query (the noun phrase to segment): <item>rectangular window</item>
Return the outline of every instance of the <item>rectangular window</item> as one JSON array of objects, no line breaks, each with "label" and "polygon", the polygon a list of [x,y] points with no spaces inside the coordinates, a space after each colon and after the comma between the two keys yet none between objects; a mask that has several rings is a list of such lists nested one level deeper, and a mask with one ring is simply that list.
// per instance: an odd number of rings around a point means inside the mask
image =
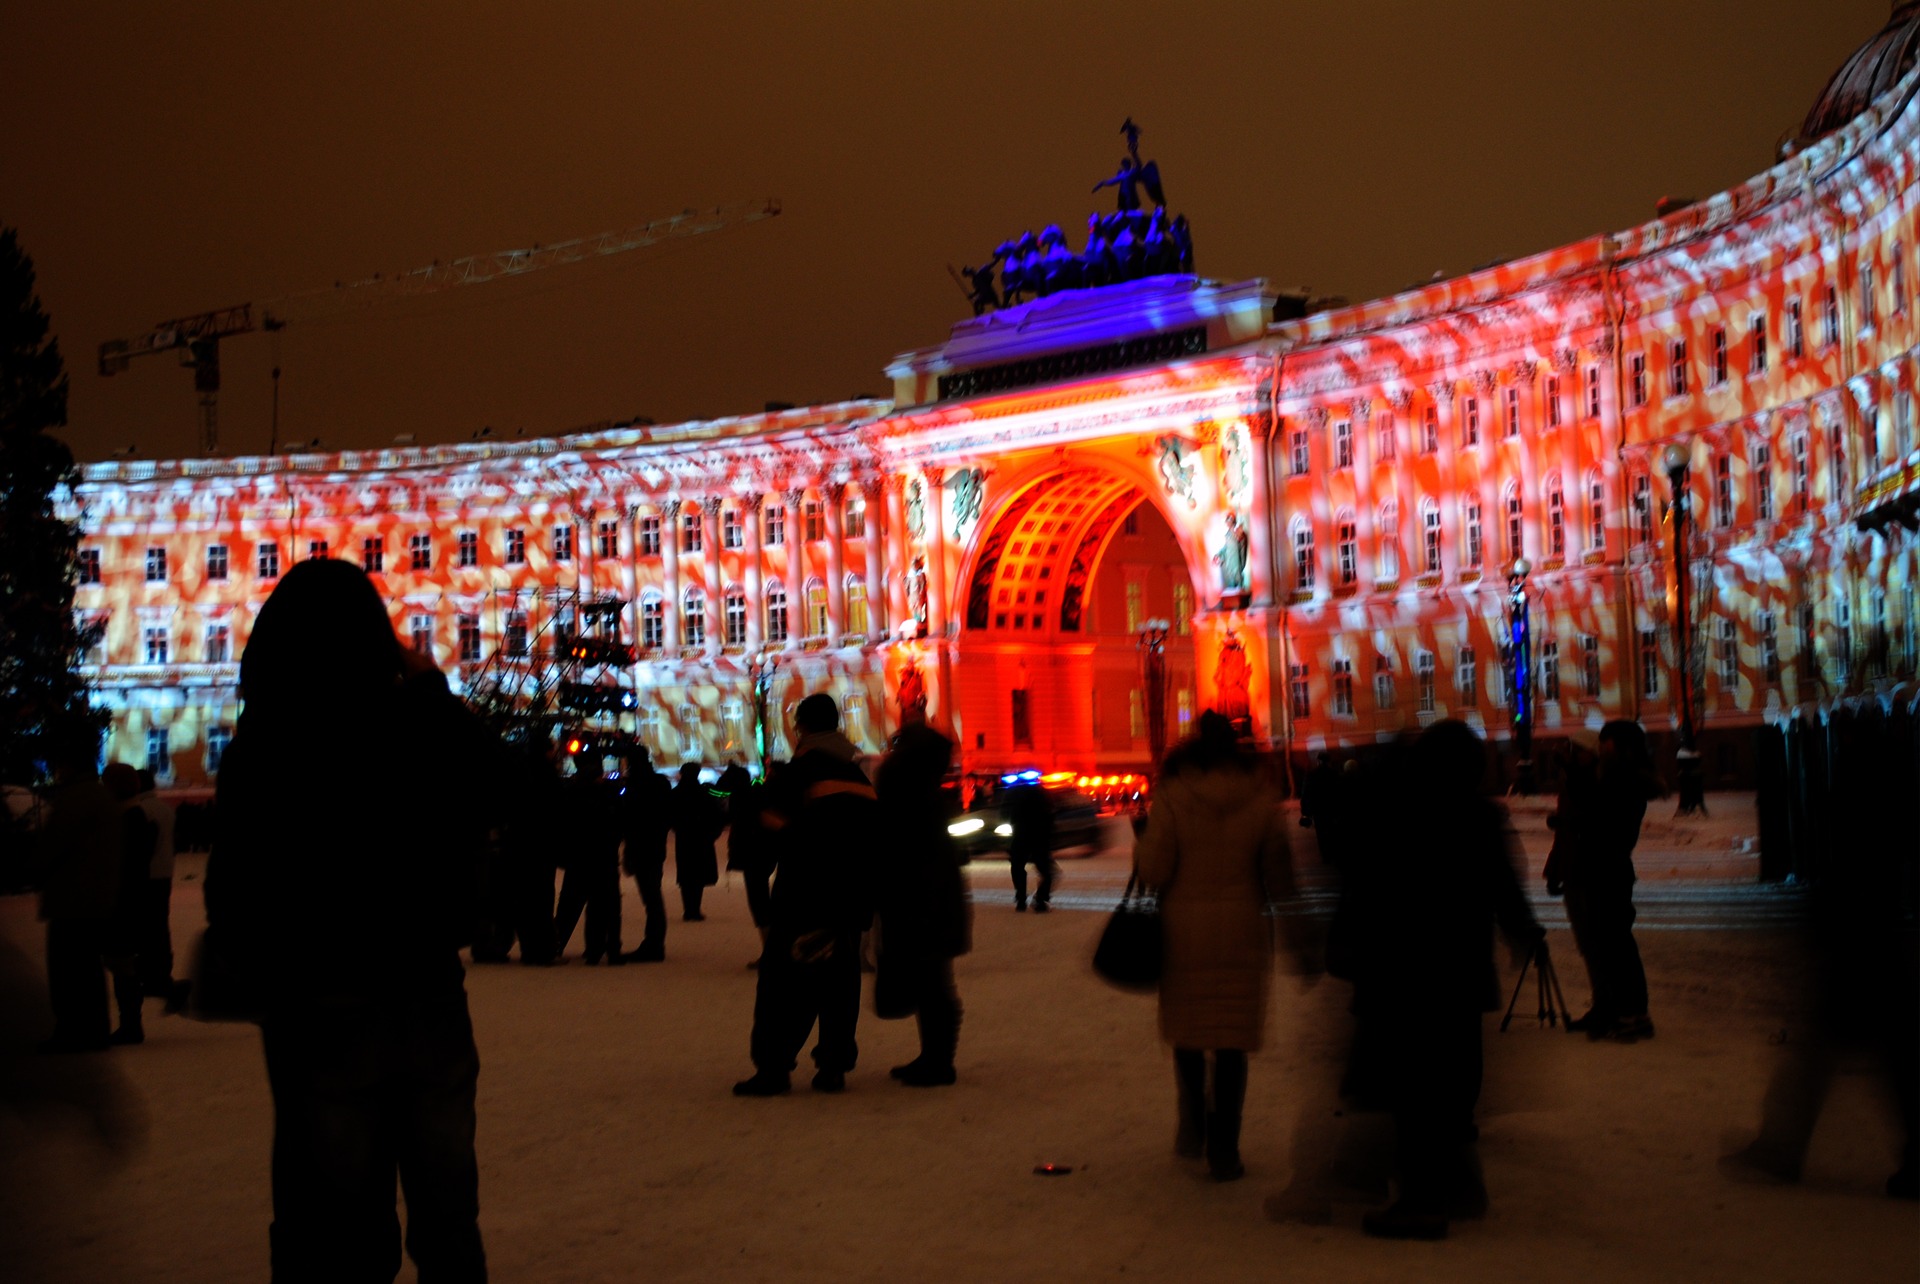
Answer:
[{"label": "rectangular window", "polygon": [[1456,670],[1456,689],[1462,706],[1471,706],[1477,703],[1478,691],[1477,662],[1474,649],[1470,646],[1463,646],[1458,650]]},{"label": "rectangular window", "polygon": [[1010,710],[1013,742],[1016,749],[1031,749],[1033,740],[1030,692],[1025,689],[1014,689],[1009,692],[1011,704]]},{"label": "rectangular window", "polygon": [[502,646],[507,656],[514,658],[523,658],[529,653],[529,636],[528,619],[525,612],[517,610],[509,610],[504,616]]},{"label": "rectangular window", "polygon": [[1825,346],[1834,346],[1840,342],[1840,311],[1837,288],[1830,285],[1823,290],[1823,342]]},{"label": "rectangular window", "polygon": [[1311,718],[1311,703],[1308,673],[1308,665],[1303,662],[1295,662],[1288,665],[1289,681],[1289,699],[1291,716],[1296,719]]},{"label": "rectangular window", "polygon": [[384,573],[384,543],[380,537],[363,537],[361,560],[363,570],[369,574]]},{"label": "rectangular window", "polygon": [[1302,524],[1294,528],[1295,578],[1295,589],[1303,592],[1313,590],[1315,583],[1315,565],[1313,532],[1310,527]]},{"label": "rectangular window", "polygon": [[1895,400],[1896,415],[1895,460],[1904,460],[1914,449],[1914,399],[1910,392],[1903,390],[1897,393]]},{"label": "rectangular window", "polygon": [[1648,697],[1658,696],[1660,687],[1660,660],[1658,634],[1656,630],[1647,629],[1639,632],[1641,695]]},{"label": "rectangular window", "polygon": [[1354,705],[1352,663],[1350,659],[1338,658],[1332,662],[1333,692],[1333,714],[1337,717],[1354,717]]},{"label": "rectangular window", "polygon": [[764,541],[767,546],[777,546],[784,544],[785,520],[786,511],[784,505],[772,504],[766,507],[764,515]]},{"label": "rectangular window", "polygon": [[[870,623],[865,584],[863,579],[850,577],[845,585],[845,620],[847,634],[863,636],[869,632]],[[1045,592],[1041,591],[1035,593],[1035,605],[1044,604]]]},{"label": "rectangular window", "polygon": [[866,534],[866,505],[864,499],[856,496],[848,501],[843,513],[843,536],[848,539],[864,539]]},{"label": "rectangular window", "polygon": [[226,581],[229,577],[229,550],[226,544],[214,544],[207,547],[206,572],[209,581]]},{"label": "rectangular window", "polygon": [[1771,521],[1774,516],[1774,502],[1771,472],[1771,452],[1769,443],[1762,442],[1754,444],[1752,458],[1752,481],[1757,521]]},{"label": "rectangular window", "polygon": [[1644,545],[1653,542],[1653,509],[1650,477],[1641,473],[1633,478],[1632,511],[1636,543]]},{"label": "rectangular window", "polygon": [[462,614],[457,617],[457,641],[459,661],[467,663],[478,662],[481,658],[481,642],[480,621],[478,615]]},{"label": "rectangular window", "polygon": [[1431,454],[1437,452],[1439,445],[1439,422],[1437,406],[1427,406],[1423,410],[1421,432],[1421,449],[1423,453]]},{"label": "rectangular window", "polygon": [[315,540],[308,543],[308,560],[324,560],[330,557],[328,542],[324,540]]},{"label": "rectangular window", "polygon": [[165,582],[167,578],[167,550],[163,547],[150,547],[146,550],[145,569],[145,581],[151,583]]},{"label": "rectangular window", "polygon": [[1859,276],[1859,305],[1860,327],[1862,331],[1870,331],[1876,326],[1877,317],[1874,271],[1874,266],[1870,262],[1861,264]]},{"label": "rectangular window", "polygon": [[1465,400],[1462,441],[1464,446],[1478,446],[1480,439],[1480,431],[1478,398],[1470,397]]},{"label": "rectangular window", "polygon": [[1760,375],[1766,373],[1768,366],[1768,339],[1765,314],[1757,314],[1749,319],[1749,375]]},{"label": "rectangular window", "polygon": [[145,762],[146,768],[158,779],[170,779],[172,774],[169,730],[165,728],[155,727],[147,730]]},{"label": "rectangular window", "polygon": [[1374,670],[1374,694],[1377,708],[1384,711],[1392,709],[1397,704],[1392,659],[1384,654],[1376,655]]},{"label": "rectangular window", "polygon": [[280,573],[280,549],[276,543],[259,543],[256,549],[256,574],[259,579],[276,579]]},{"label": "rectangular window", "polygon": [[1173,622],[1176,636],[1191,636],[1193,628],[1193,592],[1191,586],[1181,577],[1173,584]]},{"label": "rectangular window", "polygon": [[1556,486],[1548,495],[1548,554],[1550,558],[1560,559],[1565,557],[1565,513],[1563,492]]},{"label": "rectangular window", "polygon": [[1560,697],[1560,680],[1558,646],[1557,641],[1547,641],[1542,644],[1539,666],[1539,675],[1542,686],[1542,698],[1547,701],[1558,701]]},{"label": "rectangular window", "polygon": [[682,645],[686,647],[704,646],[706,629],[706,598],[697,588],[685,594],[682,600],[681,623]]},{"label": "rectangular window", "polygon": [[1789,439],[1793,470],[1792,479],[1794,501],[1798,510],[1804,512],[1810,505],[1810,489],[1811,475],[1809,441],[1806,433],[1796,433]]},{"label": "rectangular window", "polygon": [[478,566],[478,534],[473,531],[459,531],[456,537],[456,566],[463,568]]},{"label": "rectangular window", "polygon": [[1504,392],[1504,435],[1510,439],[1519,437],[1521,432],[1520,418],[1521,414],[1521,401],[1519,388],[1515,386],[1508,386]]},{"label": "rectangular window", "polygon": [[1723,691],[1737,693],[1739,674],[1738,630],[1735,621],[1723,617],[1718,622],[1716,645],[1720,684]]},{"label": "rectangular window", "polygon": [[1547,423],[1550,428],[1562,426],[1561,386],[1559,376],[1549,376],[1546,381],[1546,407]]},{"label": "rectangular window", "polygon": [[1357,580],[1357,533],[1354,523],[1347,521],[1340,524],[1337,529],[1337,551],[1339,582],[1344,586],[1353,585]]},{"label": "rectangular window", "polygon": [[698,505],[691,505],[683,509],[680,520],[681,533],[680,548],[681,553],[695,553],[702,552],[704,547],[704,516]]},{"label": "rectangular window", "polygon": [[818,541],[825,537],[823,504],[816,500],[805,501],[803,509],[804,523],[804,538],[809,541]]},{"label": "rectangular window", "polygon": [[1376,444],[1376,457],[1378,461],[1389,462],[1396,458],[1396,439],[1395,422],[1391,414],[1382,414],[1375,420]]},{"label": "rectangular window", "polygon": [[1353,464],[1353,440],[1352,425],[1350,421],[1343,420],[1335,423],[1335,467],[1341,469],[1351,468]]},{"label": "rectangular window", "polygon": [[1789,357],[1794,360],[1802,359],[1805,354],[1805,340],[1802,301],[1796,298],[1788,301],[1786,323],[1786,348]]},{"label": "rectangular window", "polygon": [[737,550],[744,547],[744,530],[743,515],[739,510],[730,508],[723,511],[722,518],[722,548],[728,550]]},{"label": "rectangular window", "polygon": [[84,548],[78,551],[78,582],[83,585],[96,585],[102,583],[102,567],[101,550],[97,548]]},{"label": "rectangular window", "polygon": [[1183,737],[1191,731],[1195,710],[1195,692],[1190,688],[1182,687],[1177,693],[1176,709],[1177,722],[1180,733]]},{"label": "rectangular window", "polygon": [[1467,568],[1477,569],[1483,565],[1484,546],[1481,518],[1481,510],[1478,503],[1470,503],[1465,506],[1464,513],[1465,547],[1465,564]]},{"label": "rectangular window", "polygon": [[574,527],[570,525],[556,525],[552,532],[553,559],[557,562],[571,562],[574,557]]},{"label": "rectangular window", "polygon": [[431,536],[425,533],[415,533],[409,537],[409,561],[411,570],[417,572],[429,571],[431,567]]},{"label": "rectangular window", "polygon": [[1711,332],[1710,384],[1716,387],[1726,384],[1728,377],[1728,343],[1727,332],[1724,327],[1717,327]]},{"label": "rectangular window", "polygon": [[1601,664],[1600,641],[1597,635],[1581,635],[1580,640],[1582,655],[1582,681],[1583,695],[1590,699],[1598,699],[1601,694],[1602,669]]},{"label": "rectangular window", "polygon": [[1685,339],[1679,339],[1671,342],[1669,350],[1669,398],[1678,398],[1686,396],[1689,390],[1687,347]]},{"label": "rectangular window", "polygon": [[1144,585],[1138,581],[1128,581],[1124,587],[1124,593],[1127,633],[1137,633],[1142,627],[1144,616]]},{"label": "rectangular window", "polygon": [[169,651],[170,639],[168,626],[161,624],[150,624],[144,627],[144,648],[145,662],[150,665],[166,664],[169,659]]},{"label": "rectangular window", "polygon": [[1733,525],[1735,514],[1735,503],[1730,455],[1722,454],[1714,459],[1714,483],[1713,516],[1715,527],[1723,529]]},{"label": "rectangular window", "polygon": [[1429,715],[1437,711],[1436,671],[1435,658],[1431,652],[1416,652],[1414,665],[1416,673],[1418,712]]},{"label": "rectangular window", "polygon": [[643,556],[658,556],[660,552],[661,536],[661,527],[660,518],[656,515],[640,516],[638,523],[639,553]]},{"label": "rectangular window", "polygon": [[1424,566],[1426,574],[1439,574],[1442,569],[1442,517],[1436,508],[1427,508],[1423,514]]},{"label": "rectangular window", "polygon": [[1781,669],[1776,620],[1773,611],[1763,611],[1756,614],[1756,628],[1759,638],[1760,664],[1763,680],[1770,686],[1780,683]]},{"label": "rectangular window", "polygon": [[1143,693],[1136,687],[1128,690],[1129,702],[1129,733],[1131,738],[1137,740],[1146,738],[1146,723]]},{"label": "rectangular window", "polygon": [[1585,368],[1584,379],[1586,407],[1586,419],[1597,420],[1601,417],[1601,385],[1600,368],[1596,365],[1590,365]]},{"label": "rectangular window", "polygon": [[1850,603],[1843,599],[1836,603],[1834,617],[1836,642],[1833,668],[1836,683],[1844,688],[1848,682],[1853,654]]},{"label": "rectangular window", "polygon": [[1805,602],[1797,610],[1798,651],[1797,662],[1799,676],[1802,682],[1810,682],[1815,678],[1816,665],[1817,619],[1814,606]]},{"label": "rectangular window", "polygon": [[414,614],[410,616],[409,628],[411,645],[414,652],[421,655],[431,657],[433,653],[433,616],[425,614]]},{"label": "rectangular window", "polygon": [[1645,352],[1635,352],[1630,358],[1629,364],[1630,374],[1630,396],[1632,405],[1636,407],[1646,406],[1649,397],[1647,361]]},{"label": "rectangular window", "polygon": [[1503,644],[1500,648],[1500,658],[1491,665],[1488,674],[1487,689],[1491,705],[1497,709],[1507,708],[1509,697],[1507,683],[1512,675],[1511,656],[1511,647]]},{"label": "rectangular window", "polygon": [[602,520],[597,523],[597,542],[596,553],[599,558],[608,560],[617,559],[619,555],[619,546],[618,523],[614,520]]},{"label": "rectangular window", "polygon": [[504,563],[508,565],[523,565],[526,561],[526,543],[524,529],[510,528],[505,533]]},{"label": "rectangular window", "polygon": [[1138,517],[1138,507],[1128,510],[1122,521],[1122,534],[1129,536],[1136,536],[1140,533]]},{"label": "rectangular window", "polygon": [[1890,301],[1894,315],[1904,314],[1906,307],[1906,284],[1904,250],[1902,245],[1896,241],[1891,250]]},{"label": "rectangular window", "polygon": [[1303,476],[1308,473],[1310,457],[1309,436],[1305,430],[1294,430],[1290,435],[1290,474],[1296,476]]},{"label": "rectangular window", "polygon": [[1589,551],[1604,553],[1605,549],[1605,520],[1606,506],[1604,482],[1596,477],[1589,482],[1588,510],[1589,530]]},{"label": "rectangular window", "polygon": [[723,597],[723,635],[726,646],[738,647],[745,645],[747,612],[744,594],[737,590],[731,590]]},{"label": "rectangular window", "polygon": [[1506,549],[1506,561],[1510,565],[1524,554],[1523,541],[1524,513],[1523,502],[1517,490],[1507,496]]},{"label": "rectangular window", "polygon": [[217,774],[227,748],[231,742],[232,732],[229,727],[217,725],[209,728],[207,736],[206,768],[209,773]]},{"label": "rectangular window", "polygon": [[[642,647],[648,650],[656,650],[664,645],[664,600],[658,596],[648,596],[642,601],[641,616],[641,635]],[[784,639],[775,637],[775,642]]]}]

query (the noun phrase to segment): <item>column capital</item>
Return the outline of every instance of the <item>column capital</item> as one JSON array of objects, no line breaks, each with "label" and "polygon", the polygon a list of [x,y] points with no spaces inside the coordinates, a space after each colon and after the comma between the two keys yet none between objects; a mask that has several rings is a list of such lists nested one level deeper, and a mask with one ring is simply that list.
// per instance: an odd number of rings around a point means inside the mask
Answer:
[{"label": "column capital", "polygon": [[786,490],[783,494],[783,498],[790,512],[798,514],[802,507],[804,501],[805,489],[796,487]]},{"label": "column capital", "polygon": [[1530,359],[1520,359],[1513,362],[1510,367],[1511,376],[1515,382],[1532,385],[1535,381],[1538,371],[1538,363]]},{"label": "column capital", "polygon": [[823,484],[820,488],[824,496],[836,506],[840,504],[847,488],[846,483],[839,481],[834,481]]},{"label": "column capital", "polygon": [[746,512],[753,515],[757,515],[761,512],[765,498],[765,494],[757,491],[740,496],[741,503]]},{"label": "column capital", "polygon": [[701,500],[701,506],[709,517],[718,518],[724,506],[724,496],[718,495],[708,495]]},{"label": "column capital", "polygon": [[1307,408],[1303,416],[1312,427],[1323,431],[1330,417],[1329,408],[1324,405],[1315,405]]},{"label": "column capital", "polygon": [[678,517],[682,502],[678,496],[669,496],[660,502],[659,506],[664,516],[670,521]]},{"label": "column capital", "polygon": [[1491,395],[1497,386],[1497,373],[1490,369],[1483,368],[1472,371],[1470,378],[1473,386],[1484,395]]},{"label": "column capital", "polygon": [[1454,380],[1440,380],[1426,386],[1430,397],[1437,406],[1449,408],[1456,393],[1456,386]]},{"label": "column capital", "polygon": [[1400,388],[1387,394],[1386,399],[1388,403],[1395,412],[1403,414],[1409,410],[1412,402],[1412,393],[1410,389]]},{"label": "column capital", "polygon": [[936,466],[923,468],[922,472],[927,485],[930,489],[937,490],[943,488],[945,479],[945,469]]}]

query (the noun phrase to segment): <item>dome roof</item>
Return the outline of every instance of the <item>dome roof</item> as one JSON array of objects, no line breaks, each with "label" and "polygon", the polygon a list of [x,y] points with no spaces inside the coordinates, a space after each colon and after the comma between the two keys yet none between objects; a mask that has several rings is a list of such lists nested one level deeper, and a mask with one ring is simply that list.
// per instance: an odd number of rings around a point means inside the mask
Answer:
[{"label": "dome roof", "polygon": [[1916,53],[1920,51],[1920,0],[1908,0],[1896,5],[1884,28],[1855,52],[1831,78],[1801,126],[1796,140],[1802,147],[1846,125],[1895,85],[1915,64]]}]

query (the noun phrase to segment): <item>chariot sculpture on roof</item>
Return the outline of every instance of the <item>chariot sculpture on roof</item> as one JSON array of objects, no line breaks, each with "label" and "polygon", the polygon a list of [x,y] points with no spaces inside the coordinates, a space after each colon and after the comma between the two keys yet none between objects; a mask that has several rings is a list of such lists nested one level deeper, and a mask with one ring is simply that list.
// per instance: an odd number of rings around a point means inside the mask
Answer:
[{"label": "chariot sculpture on roof", "polygon": [[[1072,251],[1059,224],[1049,224],[1037,235],[1030,230],[1001,243],[982,267],[963,267],[955,274],[977,315],[1066,290],[1099,288],[1158,275],[1193,273],[1193,243],[1185,215],[1170,216],[1157,161],[1141,159],[1138,145],[1143,130],[1129,118],[1120,126],[1128,147],[1115,174],[1094,184],[1093,193],[1111,186],[1116,189],[1116,211],[1088,216],[1085,246],[1078,254]],[[1151,212],[1143,208],[1142,193],[1153,205]]]}]

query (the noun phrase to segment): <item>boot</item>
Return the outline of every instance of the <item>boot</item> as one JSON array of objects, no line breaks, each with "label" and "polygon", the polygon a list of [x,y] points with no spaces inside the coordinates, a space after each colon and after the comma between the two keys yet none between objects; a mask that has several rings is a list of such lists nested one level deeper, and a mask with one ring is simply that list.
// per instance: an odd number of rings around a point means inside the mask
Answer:
[{"label": "boot", "polygon": [[1206,1086],[1205,1053],[1196,1050],[1176,1049],[1174,1055],[1177,1091],[1178,1125],[1174,1149],[1177,1156],[1190,1159],[1200,1158],[1205,1152]]},{"label": "boot", "polygon": [[1246,1054],[1240,1051],[1220,1050],[1215,1053],[1212,1113],[1208,1116],[1207,1135],[1207,1153],[1210,1175],[1217,1181],[1231,1181],[1242,1177],[1245,1171],[1240,1159],[1239,1140],[1247,1075]]}]

